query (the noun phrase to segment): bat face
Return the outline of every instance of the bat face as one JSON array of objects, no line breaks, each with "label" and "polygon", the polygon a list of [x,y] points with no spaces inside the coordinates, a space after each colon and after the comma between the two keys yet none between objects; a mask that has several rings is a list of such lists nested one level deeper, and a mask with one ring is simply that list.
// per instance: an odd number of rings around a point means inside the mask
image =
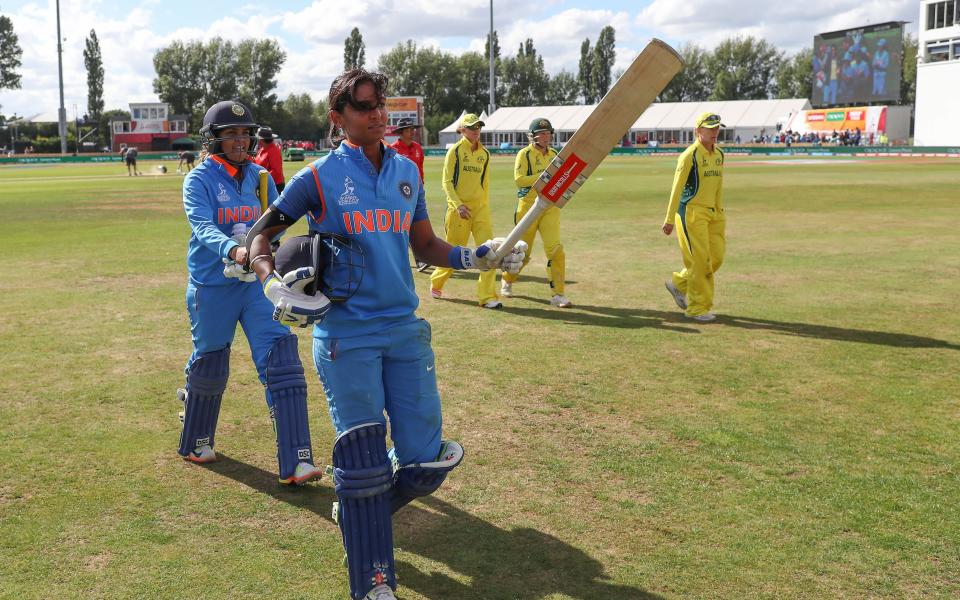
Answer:
[{"label": "bat face", "polygon": [[683,64],[679,55],[668,45],[654,38],[646,47],[602,99],[598,105],[542,174],[534,186],[539,196],[559,207],[564,206],[630,127],[681,69]]}]

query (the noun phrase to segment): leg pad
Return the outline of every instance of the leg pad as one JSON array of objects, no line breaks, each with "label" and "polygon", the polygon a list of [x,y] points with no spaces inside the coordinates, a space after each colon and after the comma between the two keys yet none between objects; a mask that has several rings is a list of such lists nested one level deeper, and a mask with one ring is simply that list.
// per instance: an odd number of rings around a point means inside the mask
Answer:
[{"label": "leg pad", "polygon": [[390,499],[393,475],[393,469],[386,450],[386,425],[379,423],[368,423],[350,429],[337,436],[333,451],[333,475],[335,488],[339,501],[339,522],[346,552],[352,599],[360,600],[375,586],[385,584],[396,590],[396,583]]},{"label": "leg pad", "polygon": [[223,393],[226,387],[229,374],[229,364],[230,350],[229,346],[223,349],[197,356],[187,368],[183,426],[178,453],[182,456],[187,456],[198,447],[205,445],[214,446],[216,427]]},{"label": "leg pad", "polygon": [[302,462],[313,464],[312,449],[309,427],[307,404],[307,386],[303,367],[297,349],[297,336],[291,334],[282,338],[275,343],[268,356],[266,371],[267,388],[271,402],[271,416],[273,420],[277,441],[279,467],[281,480],[289,479],[294,473],[298,464]]}]

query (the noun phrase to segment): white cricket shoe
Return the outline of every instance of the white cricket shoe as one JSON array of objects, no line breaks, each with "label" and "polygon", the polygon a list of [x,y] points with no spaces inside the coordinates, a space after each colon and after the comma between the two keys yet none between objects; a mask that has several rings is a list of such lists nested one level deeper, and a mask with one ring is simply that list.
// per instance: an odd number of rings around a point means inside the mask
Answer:
[{"label": "white cricket shoe", "polygon": [[504,306],[500,301],[496,300],[490,300],[480,306],[483,308],[488,309],[500,309]]},{"label": "white cricket shoe", "polygon": [[183,457],[184,460],[200,464],[210,463],[216,461],[216,455],[211,446],[209,445],[203,445],[196,448],[186,456]]},{"label": "white cricket shoe", "polygon": [[505,297],[513,297],[512,290],[512,283],[502,279],[500,294]]},{"label": "white cricket shoe", "polygon": [[301,485],[309,481],[320,479],[323,474],[323,470],[316,466],[306,462],[300,462],[297,466],[292,476],[288,478],[279,480],[281,484],[288,485]]},{"label": "white cricket shoe", "polygon": [[686,310],[688,305],[684,294],[680,292],[672,282],[668,280],[665,282],[665,286],[668,292],[670,293],[678,307],[683,310]]},{"label": "white cricket shoe", "polygon": [[708,312],[697,315],[685,315],[691,319],[700,322],[705,323],[714,321],[718,317],[712,312]]},{"label": "white cricket shoe", "polygon": [[385,584],[380,584],[371,589],[364,598],[364,600],[396,600],[396,597],[390,587]]},{"label": "white cricket shoe", "polygon": [[572,307],[572,303],[566,296],[559,294],[552,296],[550,303],[553,306],[560,308],[567,308]]}]

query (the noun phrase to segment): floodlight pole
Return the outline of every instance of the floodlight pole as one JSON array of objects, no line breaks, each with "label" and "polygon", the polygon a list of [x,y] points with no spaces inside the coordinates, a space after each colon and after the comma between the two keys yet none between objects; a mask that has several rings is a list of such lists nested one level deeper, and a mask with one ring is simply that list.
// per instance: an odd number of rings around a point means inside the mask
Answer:
[{"label": "floodlight pole", "polygon": [[60,23],[60,19],[59,0],[56,0],[57,26],[57,43],[58,59],[60,104],[58,113],[59,127],[59,133],[61,141],[61,154],[67,154],[67,136],[66,113],[64,102],[63,69],[62,64],[62,41]]},{"label": "floodlight pole", "polygon": [[493,9],[493,0],[490,0],[490,30],[488,39],[489,55],[489,96],[488,115],[492,115],[496,109],[495,98],[495,84],[494,61],[494,32]]}]

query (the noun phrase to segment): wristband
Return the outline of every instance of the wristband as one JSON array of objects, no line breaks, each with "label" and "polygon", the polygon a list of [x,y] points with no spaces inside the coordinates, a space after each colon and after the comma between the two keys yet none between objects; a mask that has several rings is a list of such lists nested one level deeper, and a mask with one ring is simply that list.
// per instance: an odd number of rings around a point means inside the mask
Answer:
[{"label": "wristband", "polygon": [[454,246],[451,250],[448,256],[448,260],[451,268],[461,270],[468,268],[464,264],[464,254],[469,252],[469,249],[459,246]]}]

